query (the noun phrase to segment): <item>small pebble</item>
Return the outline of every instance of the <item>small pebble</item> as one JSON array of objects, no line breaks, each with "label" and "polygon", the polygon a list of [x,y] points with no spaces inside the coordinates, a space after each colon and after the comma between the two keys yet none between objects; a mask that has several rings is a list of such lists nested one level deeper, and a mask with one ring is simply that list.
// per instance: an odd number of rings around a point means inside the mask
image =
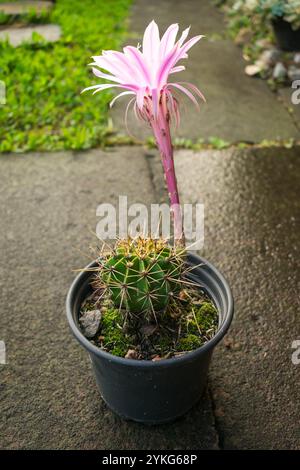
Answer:
[{"label": "small pebble", "polygon": [[138,355],[136,351],[132,349],[129,349],[126,354],[125,357],[127,359],[138,359]]},{"label": "small pebble", "polygon": [[157,355],[153,357],[152,360],[153,362],[160,361],[162,358],[158,355]]},{"label": "small pebble", "polygon": [[271,46],[271,43],[265,38],[261,39],[260,39],[256,41],[256,45],[261,48],[267,48]]},{"label": "small pebble", "polygon": [[249,76],[254,76],[260,73],[263,68],[263,67],[257,64],[250,64],[252,65],[247,65],[245,69],[245,73]]},{"label": "small pebble", "polygon": [[300,64],[300,53],[296,53],[294,57],[294,60],[295,64]]},{"label": "small pebble", "polygon": [[292,81],[300,79],[300,68],[293,65],[291,65],[288,70],[288,76]]},{"label": "small pebble", "polygon": [[259,62],[260,62],[266,66],[266,67],[274,65],[278,60],[280,57],[281,53],[278,49],[272,48],[274,49],[271,49],[263,51],[259,58]]},{"label": "small pebble", "polygon": [[82,330],[83,333],[86,338],[93,338],[97,333],[99,329],[102,314],[101,314],[100,310],[93,310],[91,311],[87,311],[83,313],[79,320]]},{"label": "small pebble", "polygon": [[276,79],[281,79],[285,78],[287,74],[287,70],[285,66],[280,62],[278,62],[275,66],[273,72],[273,78]]}]

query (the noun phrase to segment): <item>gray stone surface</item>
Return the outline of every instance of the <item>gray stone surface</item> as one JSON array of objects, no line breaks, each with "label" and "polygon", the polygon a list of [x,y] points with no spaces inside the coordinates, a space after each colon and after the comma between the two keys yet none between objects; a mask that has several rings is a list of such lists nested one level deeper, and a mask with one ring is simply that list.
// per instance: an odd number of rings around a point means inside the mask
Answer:
[{"label": "gray stone surface", "polygon": [[15,47],[19,46],[24,42],[30,42],[32,39],[32,34],[37,33],[43,37],[46,41],[51,42],[55,42],[59,40],[61,36],[61,29],[59,25],[49,24],[44,24],[46,25],[32,26],[17,28],[9,27],[5,28],[0,31],[0,41],[8,40],[11,45]]},{"label": "gray stone surface", "polygon": [[275,80],[281,79],[281,80],[285,78],[287,74],[287,70],[283,63],[279,62],[275,65],[272,75]]},{"label": "gray stone surface", "polygon": [[293,81],[300,80],[300,67],[294,66],[296,65],[291,65],[288,70],[288,75],[291,81]]},{"label": "gray stone surface", "polygon": [[286,107],[290,112],[297,128],[299,129],[299,137],[298,137],[300,140],[300,103],[296,104],[295,105],[292,101],[292,94],[297,93],[296,99],[298,102],[300,98],[299,85],[298,88],[282,88],[278,91],[280,98]]},{"label": "gray stone surface", "polygon": [[[0,340],[6,341],[7,365],[0,365],[0,449],[181,449],[218,448],[218,440],[211,403],[208,396],[185,417],[173,424],[154,428],[123,421],[114,415],[101,400],[94,381],[88,356],[71,335],[65,316],[65,298],[76,269],[83,267],[96,256],[88,247],[98,244],[94,234],[98,220],[95,210],[100,202],[117,203],[119,194],[127,194],[130,202],[156,203],[148,162],[141,148],[116,148],[110,152],[97,151],[51,154],[2,155],[0,159],[0,215],[1,225],[0,238],[1,254],[0,277]],[[8,322],[7,314],[14,320]]]},{"label": "gray stone surface", "polygon": [[[201,106],[201,111],[197,112],[192,103],[182,95],[182,124],[176,136],[195,139],[200,138],[207,139],[214,136],[233,142],[241,141],[254,142],[259,142],[266,138],[270,140],[294,138],[299,137],[299,133],[287,111],[277,99],[276,94],[272,93],[265,82],[245,75],[244,70],[246,63],[243,59],[241,50],[229,40],[217,39],[215,37],[224,31],[224,25],[221,14],[209,0],[188,0],[184,2],[178,2],[174,0],[137,0],[134,4],[131,17],[130,30],[135,32],[134,37],[129,38],[129,42],[136,45],[149,21],[156,19],[159,25],[163,29],[173,22],[178,22],[181,28],[191,25],[191,35],[202,34],[208,36],[190,50],[186,71],[172,76],[173,81],[189,81],[196,84],[206,96],[207,102]],[[112,111],[112,116],[115,127],[120,133],[124,134],[124,118],[126,98],[116,101],[115,106]],[[131,133],[140,139],[151,135],[144,125],[137,125],[134,116],[130,115],[128,120]]]},{"label": "gray stone surface", "polygon": [[1,12],[7,15],[16,15],[25,14],[30,12],[34,10],[39,13],[46,11],[50,11],[54,4],[50,1],[40,1],[36,0],[32,1],[21,0],[23,1],[9,2],[0,2],[0,12]]},{"label": "gray stone surface", "polygon": [[299,244],[300,222],[300,149],[287,150],[270,148],[244,151],[231,150],[219,152],[211,151],[196,153],[189,151],[179,151],[176,156],[179,186],[182,193],[182,202],[205,203],[205,247],[202,254],[220,268],[232,287],[235,300],[235,318],[230,332],[214,355],[211,373],[212,394],[221,447],[232,449],[300,449],[300,424],[299,379],[300,367],[292,364],[292,342],[300,338],[299,316],[300,312],[299,293],[300,281]]},{"label": "gray stone surface", "polygon": [[90,339],[94,337],[98,331],[100,324],[101,318],[101,314],[100,310],[94,310],[92,311],[87,311],[83,313],[79,320],[82,331],[85,336]]},{"label": "gray stone surface", "polygon": [[[291,363],[292,342],[299,337],[299,258],[300,160],[299,149],[261,149],[194,152],[182,150],[175,155],[182,202],[205,203],[205,249],[201,253],[221,269],[232,287],[236,304],[235,318],[230,332],[215,353],[210,374],[209,395],[184,418],[170,425],[151,428],[121,420],[110,412],[100,398],[91,373],[88,357],[69,333],[64,310],[65,295],[74,274],[71,270],[82,267],[95,256],[88,248],[95,245],[96,207],[100,202],[109,201],[116,204],[119,193],[129,195],[129,202],[155,202],[166,198],[159,160],[155,152],[131,147],[115,149],[110,152],[92,151],[79,153],[4,155],[0,160],[1,233],[0,302],[0,339],[6,343],[7,365],[1,365],[0,400],[0,448],[11,449],[75,448],[80,449],[216,449],[220,447],[244,449],[300,449],[299,406],[299,367]],[[7,321],[7,311],[14,321]]]}]

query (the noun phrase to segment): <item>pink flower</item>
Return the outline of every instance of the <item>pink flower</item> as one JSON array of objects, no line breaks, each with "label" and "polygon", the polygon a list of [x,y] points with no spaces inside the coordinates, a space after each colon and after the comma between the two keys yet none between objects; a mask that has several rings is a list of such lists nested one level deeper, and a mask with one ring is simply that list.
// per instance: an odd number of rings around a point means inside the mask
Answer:
[{"label": "pink flower", "polygon": [[198,105],[195,95],[205,100],[202,94],[194,84],[182,82],[168,82],[170,74],[182,72],[186,67],[177,64],[180,60],[188,57],[187,51],[203,37],[199,35],[187,40],[190,27],[184,30],[180,38],[176,41],[179,28],[177,24],[171,24],[160,40],[158,26],[153,20],[147,27],[144,34],[142,48],[129,46],[123,48],[123,53],[115,51],[103,51],[102,55],[93,57],[93,73],[98,77],[109,81],[110,83],[94,85],[82,91],[92,90],[96,93],[103,90],[114,87],[123,90],[112,100],[111,105],[119,98],[126,95],[133,95],[127,106],[126,115],[132,102],[136,116],[148,122],[151,126],[160,152],[174,220],[174,238],[178,244],[184,245],[184,237],[181,212],[174,165],[173,150],[170,131],[170,121],[173,116],[178,126],[179,118],[178,102],[172,92],[175,88],[185,94],[194,104]]},{"label": "pink flower", "polygon": [[[112,83],[93,85],[82,91],[92,90],[96,93],[102,90],[115,87],[124,90],[112,100],[111,105],[119,98],[126,95],[135,95],[135,109],[140,117],[149,120],[153,114],[156,118],[159,103],[162,93],[166,93],[169,112],[179,118],[176,99],[172,95],[171,90],[175,88],[184,93],[197,105],[197,101],[193,93],[204,99],[200,91],[193,85],[189,83],[173,82],[168,82],[169,75],[185,70],[184,65],[176,65],[180,60],[188,57],[187,53],[190,48],[200,40],[203,36],[198,35],[186,41],[190,28],[185,29],[176,43],[176,39],[179,29],[178,24],[171,24],[160,40],[158,27],[154,20],[147,26],[144,34],[142,48],[130,46],[124,47],[123,53],[116,51],[103,51],[101,56],[93,56],[93,73],[98,77],[109,81]],[[98,69],[107,70],[107,74]],[[148,109],[144,110],[144,105],[148,105]]]}]

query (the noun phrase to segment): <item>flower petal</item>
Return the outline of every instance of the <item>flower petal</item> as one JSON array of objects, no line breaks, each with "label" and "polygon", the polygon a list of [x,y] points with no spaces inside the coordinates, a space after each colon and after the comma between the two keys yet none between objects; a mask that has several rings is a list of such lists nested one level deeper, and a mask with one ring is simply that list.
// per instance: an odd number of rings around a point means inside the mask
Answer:
[{"label": "flower petal", "polygon": [[162,63],[159,70],[157,74],[157,80],[156,78],[157,86],[158,88],[162,88],[165,84],[167,82],[167,78],[170,71],[172,69],[176,62],[176,58],[178,54],[178,47],[176,44],[173,49],[168,55]]},{"label": "flower petal", "polygon": [[113,99],[110,103],[110,107],[112,107],[114,105],[115,101],[121,97],[126,95],[130,95],[135,94],[134,92],[130,91],[124,91],[126,92],[122,92],[113,98]]},{"label": "flower petal", "polygon": [[97,92],[107,89],[115,87],[120,88],[127,89],[131,91],[135,92],[135,90],[131,89],[131,85],[125,85],[127,84],[122,85],[118,84],[97,84],[99,85],[94,85],[86,88],[81,91],[81,93],[83,93],[85,92],[93,89],[96,90],[93,94],[94,94]]},{"label": "flower petal", "polygon": [[157,63],[160,44],[159,31],[158,27],[154,20],[152,20],[145,30],[143,38],[143,47],[142,47],[144,59],[148,62],[149,65]]},{"label": "flower petal", "polygon": [[115,54],[119,61],[126,70],[128,75],[129,75],[131,81],[138,84],[140,79],[142,79],[143,76],[140,71],[132,62],[125,53],[117,52]]},{"label": "flower petal", "polygon": [[137,93],[137,104],[139,109],[141,110],[143,109],[144,101],[145,91],[145,87],[141,88],[140,88]]},{"label": "flower petal", "polygon": [[181,46],[187,37],[189,33],[190,29],[190,26],[183,31],[181,36],[178,42],[178,45]]},{"label": "flower petal", "polygon": [[187,51],[201,39],[205,36],[201,35],[199,35],[192,38],[183,45],[180,49],[179,57],[178,57],[177,61],[185,55]]},{"label": "flower petal", "polygon": [[173,50],[165,61],[162,65],[159,73],[158,80],[159,85],[163,86],[166,82],[169,74],[171,70],[179,60],[186,57],[186,51],[188,50],[195,44],[204,36],[200,35],[192,38],[184,45],[180,49],[178,42],[175,46]]},{"label": "flower petal", "polygon": [[177,83],[168,83],[168,86],[172,86],[178,89],[187,95],[190,100],[199,108],[199,104],[195,97],[194,96],[188,89]]},{"label": "flower petal", "polygon": [[206,98],[205,97],[202,93],[198,88],[198,87],[191,83],[187,82],[177,82],[177,83],[185,85],[190,87],[194,93],[195,93],[205,102],[206,102]]},{"label": "flower petal", "polygon": [[107,55],[103,56],[93,56],[94,61],[97,66],[106,70],[115,76],[121,78],[122,76],[122,70],[118,65],[114,59],[115,58],[111,55]]},{"label": "flower petal", "polygon": [[160,47],[160,60],[162,61],[169,52],[171,51],[175,44],[176,37],[178,33],[179,28],[178,24],[173,24],[168,27],[161,40]]},{"label": "flower petal", "polygon": [[149,71],[143,57],[143,54],[136,48],[132,46],[125,46],[124,51],[125,55],[129,56],[134,62],[133,61],[134,64],[142,74],[143,78],[144,78],[144,82],[142,85],[150,84],[151,80]]},{"label": "flower petal", "polygon": [[170,71],[169,73],[171,74],[172,73],[177,73],[185,70],[185,66],[175,66],[177,67],[173,67]]},{"label": "flower petal", "polygon": [[97,76],[97,77],[113,81],[114,82],[122,83],[122,80],[119,79],[112,75],[106,74],[102,72],[94,67],[93,66],[92,70],[95,76]]}]

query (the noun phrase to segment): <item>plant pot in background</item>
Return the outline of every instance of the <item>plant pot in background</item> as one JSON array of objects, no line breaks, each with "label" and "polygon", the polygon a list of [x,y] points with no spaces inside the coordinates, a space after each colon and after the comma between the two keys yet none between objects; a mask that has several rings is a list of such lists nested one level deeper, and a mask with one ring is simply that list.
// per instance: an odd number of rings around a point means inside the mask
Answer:
[{"label": "plant pot in background", "polygon": [[300,28],[296,30],[293,30],[291,24],[283,19],[279,18],[280,19],[273,20],[272,23],[275,35],[279,48],[285,51],[300,51]]},{"label": "plant pot in background", "polygon": [[[72,331],[76,338],[89,354],[91,359],[96,380],[101,396],[110,408],[123,418],[150,424],[156,424],[171,421],[187,412],[200,398],[206,385],[208,368],[214,348],[224,336],[231,323],[233,315],[233,299],[229,286],[217,269],[205,260],[189,252],[188,257],[189,264],[195,267],[189,276],[193,281],[198,283],[214,302],[219,312],[219,324],[218,331],[212,339],[196,350],[177,357],[158,361],[136,360],[121,358],[106,352],[97,347],[84,337],[79,326],[79,316],[81,304],[92,290],[90,284],[92,272],[88,271],[83,271],[76,277],[69,291],[66,304],[68,321]],[[92,262],[89,267],[97,266],[97,262]]]}]

